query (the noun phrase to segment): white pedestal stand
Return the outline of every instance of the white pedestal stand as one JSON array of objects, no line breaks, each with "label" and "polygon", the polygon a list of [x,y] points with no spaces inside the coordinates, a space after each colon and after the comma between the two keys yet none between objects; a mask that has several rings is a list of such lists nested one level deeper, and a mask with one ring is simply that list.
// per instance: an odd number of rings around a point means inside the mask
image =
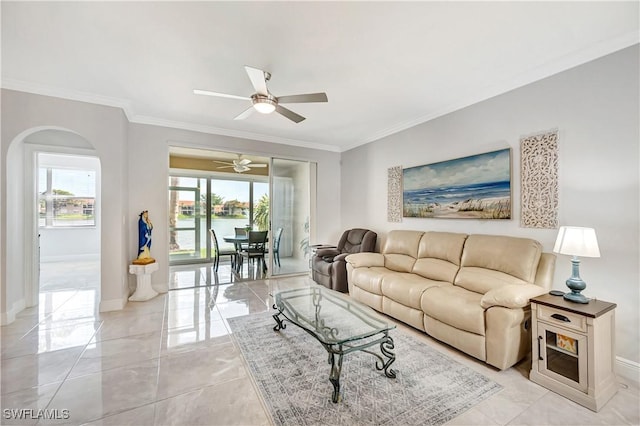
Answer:
[{"label": "white pedestal stand", "polygon": [[137,285],[134,294],[129,297],[128,301],[146,301],[158,295],[158,293],[151,287],[151,274],[159,269],[159,263],[156,262],[145,265],[129,265],[129,273],[137,275],[136,276]]}]

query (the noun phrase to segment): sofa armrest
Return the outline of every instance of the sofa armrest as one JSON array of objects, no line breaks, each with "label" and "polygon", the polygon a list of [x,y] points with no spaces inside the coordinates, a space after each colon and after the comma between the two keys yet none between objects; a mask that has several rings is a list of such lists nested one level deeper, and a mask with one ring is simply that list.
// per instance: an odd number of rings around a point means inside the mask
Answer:
[{"label": "sofa armrest", "polygon": [[341,261],[345,261],[346,257],[350,254],[348,253],[343,253],[334,257],[333,260],[335,262]]},{"label": "sofa armrest", "polygon": [[547,291],[551,289],[553,281],[556,261],[556,256],[551,253],[542,253],[538,266],[535,280],[535,284],[547,290]]},{"label": "sofa armrest", "polygon": [[316,256],[323,258],[326,257],[334,257],[340,254],[340,251],[336,248],[321,248],[316,250]]},{"label": "sofa armrest", "polygon": [[383,267],[384,265],[384,256],[379,253],[364,252],[360,253],[351,254],[346,257],[346,261],[354,268],[367,267],[376,267],[374,266]]},{"label": "sofa armrest", "polygon": [[531,298],[544,294],[548,291],[544,288],[533,284],[517,284],[513,285],[507,285],[488,291],[482,298],[480,304],[485,309],[495,306],[500,306],[508,308],[523,308],[528,305]]}]

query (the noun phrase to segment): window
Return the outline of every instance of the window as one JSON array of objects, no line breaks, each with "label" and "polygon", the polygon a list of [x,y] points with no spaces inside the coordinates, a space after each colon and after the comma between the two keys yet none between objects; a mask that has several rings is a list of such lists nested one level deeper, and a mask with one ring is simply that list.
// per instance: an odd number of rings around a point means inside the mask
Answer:
[{"label": "window", "polygon": [[95,226],[96,170],[71,169],[52,167],[39,167],[38,185],[39,227],[76,227]]},{"label": "window", "polygon": [[268,187],[267,178],[245,178],[240,179],[184,176],[172,175],[169,179],[169,238],[170,262],[174,264],[211,260],[209,228],[214,229],[221,249],[231,249],[234,245],[224,242],[224,236],[235,235],[235,228],[268,229]]}]

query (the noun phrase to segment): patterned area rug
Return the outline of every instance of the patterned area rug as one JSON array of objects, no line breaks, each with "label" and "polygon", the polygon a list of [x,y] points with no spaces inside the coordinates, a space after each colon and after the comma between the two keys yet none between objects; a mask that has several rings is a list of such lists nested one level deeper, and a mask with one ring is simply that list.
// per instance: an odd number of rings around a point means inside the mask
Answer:
[{"label": "patterned area rug", "polygon": [[376,357],[362,352],[349,353],[344,357],[340,382],[342,400],[336,404],[331,402],[333,387],[328,379],[330,370],[327,353],[319,342],[298,327],[287,321],[287,328],[278,332],[272,331],[275,323],[271,315],[262,314],[228,319],[233,334],[268,407],[275,425],[440,425],[459,415],[481,401],[501,390],[502,386],[398,330],[392,330],[390,334],[395,342],[396,362],[391,366],[397,373],[397,379],[388,378],[374,367]]}]

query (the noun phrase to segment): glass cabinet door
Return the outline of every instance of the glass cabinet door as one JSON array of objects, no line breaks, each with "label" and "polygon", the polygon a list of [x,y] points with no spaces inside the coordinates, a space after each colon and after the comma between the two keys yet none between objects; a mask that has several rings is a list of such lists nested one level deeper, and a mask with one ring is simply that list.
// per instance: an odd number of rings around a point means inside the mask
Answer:
[{"label": "glass cabinet door", "polygon": [[587,357],[587,341],[586,336],[577,334],[551,325],[540,322],[538,326],[538,360],[540,372],[559,381],[582,391],[587,391],[587,367],[586,363]]}]

